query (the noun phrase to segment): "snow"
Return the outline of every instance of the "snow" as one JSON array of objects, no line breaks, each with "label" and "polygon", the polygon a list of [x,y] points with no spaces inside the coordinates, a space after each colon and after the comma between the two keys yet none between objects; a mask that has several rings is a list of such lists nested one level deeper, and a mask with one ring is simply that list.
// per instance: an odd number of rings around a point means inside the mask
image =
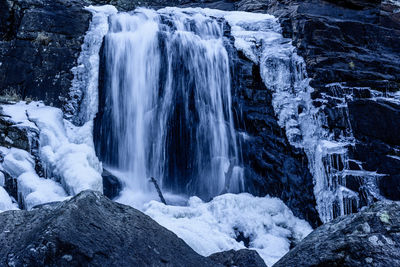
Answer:
[{"label": "snow", "polygon": [[[73,133],[74,127],[62,119],[63,114],[59,109],[51,107],[42,107],[28,110],[29,120],[34,121],[40,130],[40,157],[46,168],[47,173],[61,179],[61,182],[66,190],[70,195],[74,195],[85,189],[90,189],[102,191],[101,163],[97,160],[93,146],[88,140],[92,138],[91,130],[92,120],[78,130]],[[69,127],[69,131],[65,126],[66,123]]]},{"label": "snow", "polygon": [[[70,195],[74,195],[83,190],[90,189],[102,192],[102,166],[95,154],[92,135],[93,122],[89,121],[81,127],[74,126],[69,122],[63,119],[63,115],[60,109],[47,106],[40,102],[34,102],[27,104],[24,102],[18,102],[15,107],[8,105],[2,105],[4,114],[11,116],[12,120],[28,124],[30,123],[39,129],[40,147],[40,159],[46,173],[46,177],[56,181],[60,181],[66,192]],[[32,157],[28,157],[29,153],[25,151],[12,149],[13,153],[7,155],[3,164],[3,168],[13,177],[17,177],[25,172],[30,172],[34,173],[34,161]],[[45,189],[46,186],[34,189]],[[59,189],[53,192],[60,193]]]},{"label": "snow", "polygon": [[243,243],[235,240],[238,232],[242,232],[244,236],[250,238],[249,248],[257,250],[268,266],[273,264],[289,251],[291,240],[298,242],[310,233],[312,229],[308,223],[295,217],[282,201],[277,198],[265,197],[255,197],[246,193],[240,194],[228,194],[217,196],[210,203],[205,203],[197,197],[191,197],[187,206],[168,206],[156,201],[152,201],[145,205],[144,212],[163,226],[175,233],[197,252],[202,255],[207,256],[213,253],[233,249],[237,250],[245,247]]}]

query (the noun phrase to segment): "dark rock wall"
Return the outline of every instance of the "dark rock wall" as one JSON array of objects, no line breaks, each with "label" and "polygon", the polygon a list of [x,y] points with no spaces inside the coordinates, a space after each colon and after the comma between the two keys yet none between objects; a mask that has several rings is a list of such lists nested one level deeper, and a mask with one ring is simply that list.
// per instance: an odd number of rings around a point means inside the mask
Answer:
[{"label": "dark rock wall", "polygon": [[61,107],[68,96],[69,90],[73,76],[70,70],[75,66],[81,50],[81,45],[90,20],[90,13],[82,9],[84,2],[76,0],[67,1],[59,0],[44,1],[40,0],[20,0],[8,1],[2,0],[0,6],[0,94],[8,98],[17,99],[31,99],[44,100],[46,104]]}]

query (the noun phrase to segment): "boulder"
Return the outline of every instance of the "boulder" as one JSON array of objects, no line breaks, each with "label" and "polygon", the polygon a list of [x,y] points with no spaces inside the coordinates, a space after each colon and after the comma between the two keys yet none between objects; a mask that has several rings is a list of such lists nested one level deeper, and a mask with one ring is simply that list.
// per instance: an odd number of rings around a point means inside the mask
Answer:
[{"label": "boulder", "polygon": [[211,260],[199,255],[173,233],[162,227],[149,217],[135,209],[112,201],[95,191],[84,191],[67,201],[42,205],[38,208],[30,211],[9,211],[0,213],[0,266],[7,266],[211,266],[223,266]]},{"label": "boulder", "polygon": [[227,267],[268,267],[263,260],[256,251],[252,250],[242,249],[237,251],[233,250],[226,251],[213,254],[207,257],[214,261],[222,264]]},{"label": "boulder", "polygon": [[340,217],[316,229],[293,249],[274,265],[274,267],[299,266],[400,266],[400,204],[395,202],[377,202],[370,207],[365,209],[358,213],[346,216]]}]

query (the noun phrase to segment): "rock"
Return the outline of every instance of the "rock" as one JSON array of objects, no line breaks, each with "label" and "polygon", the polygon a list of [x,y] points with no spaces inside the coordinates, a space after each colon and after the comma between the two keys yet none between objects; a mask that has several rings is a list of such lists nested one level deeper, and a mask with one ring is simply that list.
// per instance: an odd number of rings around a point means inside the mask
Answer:
[{"label": "rock", "polygon": [[213,254],[207,257],[214,261],[222,264],[227,267],[268,267],[256,251],[246,249],[242,249],[237,251],[233,250],[226,251]]},{"label": "rock", "polygon": [[365,136],[382,141],[388,144],[396,145],[400,145],[400,128],[398,127],[400,124],[400,105],[398,104],[383,100],[358,99],[349,103],[349,108],[351,124],[353,129],[353,133],[357,139],[361,140]]},{"label": "rock", "polygon": [[274,267],[287,266],[400,266],[400,204],[395,202],[389,203],[379,202],[366,209],[356,214],[340,217],[316,229],[293,249],[274,265]]},{"label": "rock", "polygon": [[[380,178],[378,184],[382,195],[394,200],[400,199],[399,182],[400,169],[393,159],[388,159],[387,155],[398,157],[398,152],[400,144],[398,136],[398,105],[384,101],[374,101],[374,96],[379,95],[393,99],[395,92],[400,91],[400,19],[398,11],[399,6],[394,1],[328,0],[272,0],[268,1],[248,0],[234,3],[239,10],[267,12],[279,17],[283,30],[283,35],[292,39],[298,53],[306,60],[308,76],[312,79],[311,84],[315,90],[313,97],[317,106],[323,104],[327,120],[323,127],[329,129],[338,140],[343,133],[353,133],[356,138],[354,147],[350,148],[349,158],[363,163],[361,169],[385,175]],[[340,86],[326,86],[332,83]],[[359,187],[357,191],[363,191]],[[348,103],[349,109],[345,108]]]},{"label": "rock", "polygon": [[0,94],[15,100],[43,100],[46,104],[61,107],[67,99],[73,76],[70,69],[75,66],[80,52],[84,35],[88,28],[90,17],[90,13],[82,9],[87,3],[77,0],[66,1],[60,0],[49,1],[43,0],[14,0],[10,1],[2,1],[0,12],[0,19],[2,23],[0,29]]},{"label": "rock", "polygon": [[84,191],[68,201],[46,205],[31,211],[8,211],[0,214],[0,265],[5,266],[211,266],[222,266],[205,257],[199,255],[174,234],[159,225],[148,216],[130,207],[111,201],[96,191]]},{"label": "rock", "polygon": [[118,196],[122,189],[122,185],[119,179],[115,176],[105,169],[103,169],[102,177],[103,179],[103,192],[105,196],[111,199],[112,199]]}]

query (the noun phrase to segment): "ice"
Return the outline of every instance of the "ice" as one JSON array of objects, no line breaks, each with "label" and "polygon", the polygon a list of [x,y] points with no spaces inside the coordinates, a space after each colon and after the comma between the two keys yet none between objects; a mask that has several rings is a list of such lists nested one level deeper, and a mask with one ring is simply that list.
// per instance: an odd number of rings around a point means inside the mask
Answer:
[{"label": "ice", "polygon": [[15,178],[26,172],[35,172],[34,165],[34,160],[30,154],[26,151],[19,149],[15,148],[11,148],[8,152],[4,158],[4,161],[2,165],[3,168],[10,176]]},{"label": "ice", "polygon": [[[94,150],[92,134],[93,122],[89,121],[81,127],[74,126],[69,122],[63,119],[63,114],[60,109],[47,106],[40,102],[34,102],[27,104],[24,102],[20,102],[15,105],[2,105],[4,113],[10,116],[14,121],[18,121],[26,124],[30,123],[39,129],[40,147],[39,156],[44,169],[46,178],[52,179],[56,181],[60,181],[66,192],[70,195],[74,195],[83,190],[90,189],[102,192],[102,176],[101,178],[102,167],[96,155]],[[13,177],[17,177],[26,172],[35,173],[34,166],[34,161],[27,151],[12,148],[12,153],[7,154],[2,167]],[[43,187],[38,187],[37,191]],[[37,195],[35,198],[40,199]]]},{"label": "ice", "polygon": [[[35,122],[40,130],[40,157],[46,168],[48,175],[60,180],[69,195],[74,195],[85,189],[92,189],[102,192],[101,164],[96,157],[95,152],[88,139],[92,139],[91,128],[92,121],[78,130],[76,130],[74,135],[70,124],[66,123],[62,118],[62,114],[61,110],[51,107],[42,107],[28,110],[29,119]],[[66,130],[65,124],[69,125],[69,131]],[[84,142],[82,143],[73,143],[75,142]]]},{"label": "ice", "polygon": [[16,204],[12,202],[12,200],[8,194],[3,187],[0,186],[0,212],[6,211],[9,210],[13,210],[18,209],[17,205]]},{"label": "ice", "polygon": [[67,199],[67,195],[61,185],[52,180],[39,177],[36,173],[32,172],[26,172],[17,177],[18,185],[18,192],[22,198],[23,207],[29,210],[33,207],[40,204],[57,201],[62,201]]},{"label": "ice", "polygon": [[277,198],[265,197],[255,197],[246,193],[241,194],[226,194],[216,197],[210,203],[205,203],[197,197],[191,197],[187,206],[168,206],[156,201],[152,201],[145,206],[144,212],[163,226],[175,233],[197,252],[202,255],[207,256],[213,253],[233,249],[237,250],[245,247],[244,243],[235,240],[239,232],[250,239],[249,248],[257,250],[268,266],[273,264],[289,251],[291,241],[298,242],[310,233],[312,229],[308,223],[295,217],[282,201]]},{"label": "ice", "polygon": [[86,34],[82,46],[80,55],[78,59],[78,66],[74,67],[72,70],[74,77],[69,95],[69,101],[65,104],[64,109],[66,112],[65,117],[80,125],[94,119],[98,105],[98,76],[100,57],[99,53],[103,40],[104,35],[108,32],[108,16],[117,13],[117,9],[113,6],[109,5],[103,6],[90,6],[85,9],[92,13],[92,20],[90,24],[89,29]]},{"label": "ice", "polygon": [[[35,162],[32,156],[26,151],[16,148],[2,149],[5,154],[4,160],[2,166],[3,171],[7,172],[11,177],[16,178],[17,182],[18,194],[19,202],[22,203],[25,208],[30,209],[36,205],[48,202],[65,200],[67,195],[61,185],[52,180],[41,178],[36,174],[34,166],[35,166]],[[10,207],[8,200],[7,203],[8,210],[17,206],[13,204]],[[1,203],[0,205],[0,211],[1,209]]]}]

